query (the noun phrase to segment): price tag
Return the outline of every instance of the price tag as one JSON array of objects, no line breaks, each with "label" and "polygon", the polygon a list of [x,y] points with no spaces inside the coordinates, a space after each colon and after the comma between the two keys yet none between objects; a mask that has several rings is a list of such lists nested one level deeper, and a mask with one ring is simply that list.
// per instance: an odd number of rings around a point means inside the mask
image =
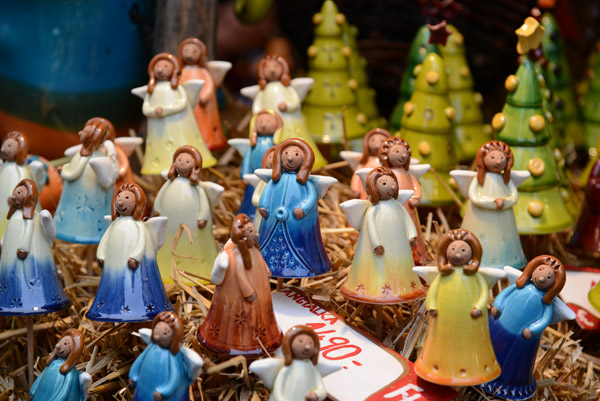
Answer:
[{"label": "price tag", "polygon": [[576,321],[581,328],[588,331],[600,331],[600,312],[595,309],[590,303],[588,299],[588,293],[600,280],[600,269],[583,267],[578,267],[566,266],[567,272],[567,278],[565,286],[561,292],[560,295],[563,300],[576,314]]}]

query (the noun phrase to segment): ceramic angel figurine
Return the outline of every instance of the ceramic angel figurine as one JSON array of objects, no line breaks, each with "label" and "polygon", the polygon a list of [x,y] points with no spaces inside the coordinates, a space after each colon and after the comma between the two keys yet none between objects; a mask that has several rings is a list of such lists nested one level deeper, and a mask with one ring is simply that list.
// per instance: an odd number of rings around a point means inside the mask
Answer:
[{"label": "ceramic angel figurine", "polygon": [[46,209],[39,213],[35,210],[38,199],[38,193],[36,184],[27,178],[17,184],[8,200],[10,207],[7,217],[8,223],[2,240],[0,264],[0,315],[25,315],[55,312],[67,308],[71,303],[61,285],[52,252],[52,246],[55,235],[55,231],[51,215]]},{"label": "ceramic angel figurine", "polygon": [[226,244],[215,261],[211,279],[216,286],[210,309],[206,318],[198,331],[198,339],[205,348],[217,354],[257,356],[263,354],[265,349],[270,352],[278,348],[282,339],[282,333],[277,324],[272,304],[270,284],[270,272],[260,253],[258,245],[258,234],[248,216],[239,213],[234,220],[231,231],[231,238]]},{"label": "ceramic angel figurine", "polygon": [[566,283],[566,273],[561,261],[551,256],[543,255],[535,258],[528,263],[522,273],[509,266],[505,267],[512,284],[505,289],[495,298],[489,321],[489,328],[495,354],[502,368],[502,373],[498,378],[481,386],[487,392],[497,397],[515,400],[523,400],[531,398],[536,393],[536,381],[533,374],[537,354],[542,334],[547,326],[567,319],[571,320],[575,318],[575,313],[557,297]]},{"label": "ceramic angel figurine", "polygon": [[91,376],[86,372],[79,372],[76,367],[77,362],[78,362],[85,347],[83,335],[79,330],[71,328],[65,331],[62,335],[48,359],[49,364],[38,377],[33,384],[30,391],[32,401],[45,401],[49,400],[58,401],[84,401],[88,396],[88,389],[91,383]]},{"label": "ceramic angel figurine", "polygon": [[216,161],[204,141],[193,114],[193,109],[198,103],[204,81],[193,79],[181,84],[179,82],[181,70],[180,61],[170,53],[160,53],[151,60],[148,67],[149,80],[148,85],[133,89],[132,93],[144,100],[142,112],[148,118],[145,154],[141,172],[146,175],[159,174],[164,170],[168,169],[170,164],[170,156],[179,146],[188,145],[196,147],[201,153],[203,160],[203,167],[209,167],[215,165]]},{"label": "ceramic angel figurine", "polygon": [[309,145],[301,139],[288,139],[277,146],[273,159],[273,171],[257,170],[255,174],[268,183],[259,201],[259,211],[263,218],[260,230],[260,246],[261,252],[274,277],[312,277],[327,273],[331,268],[331,263],[326,253],[321,236],[317,204],[317,200],[323,197],[328,187],[337,181],[336,178],[310,175],[314,160],[314,155]]},{"label": "ceramic angel figurine", "polygon": [[491,141],[484,144],[479,150],[476,157],[477,172],[462,170],[452,170],[451,175],[456,181],[464,196],[469,199],[462,224],[462,228],[471,231],[479,240],[485,250],[481,262],[481,266],[502,269],[506,264],[521,269],[526,263],[526,259],[522,249],[513,209],[518,200],[518,186],[529,177],[530,173],[526,171],[512,171],[514,156],[508,145],[499,141]]},{"label": "ceramic angel figurine", "polygon": [[[267,181],[264,181],[254,174],[245,175],[244,179],[254,187],[254,192],[252,198],[252,204],[255,208],[256,211],[254,215],[254,225],[259,233],[262,222],[262,217],[258,210],[260,199],[267,185],[268,181],[270,181],[270,177],[267,176]],[[276,146],[273,146],[265,152],[261,161],[261,169],[266,170],[273,170],[273,158]]]},{"label": "ceramic angel figurine", "polygon": [[386,139],[391,138],[391,135],[386,129],[376,128],[369,131],[363,138],[363,153],[352,151],[344,151],[340,152],[340,156],[349,163],[350,167],[354,173],[351,180],[350,186],[355,195],[359,199],[367,199],[367,194],[363,186],[360,177],[355,173],[359,170],[365,168],[374,168],[380,166],[378,155],[380,147]]},{"label": "ceramic angel figurine", "polygon": [[404,140],[397,137],[393,137],[384,141],[380,147],[378,153],[379,161],[382,166],[390,168],[395,174],[398,184],[400,190],[412,190],[413,193],[408,201],[402,204],[409,214],[415,226],[417,234],[416,241],[412,247],[413,259],[417,265],[421,265],[428,264],[431,260],[422,234],[420,222],[416,207],[420,204],[422,192],[418,179],[430,169],[430,164],[425,164],[413,163],[411,146]]},{"label": "ceramic angel figurine", "polygon": [[281,115],[283,122],[283,131],[273,139],[276,145],[290,138],[299,138],[307,142],[315,155],[314,169],[318,169],[328,164],[318,149],[307,127],[301,108],[301,103],[315,81],[311,78],[297,78],[291,81],[288,62],[283,58],[275,55],[268,55],[260,61],[258,68],[258,84],[241,90],[241,94],[253,100],[252,112],[255,114],[264,109],[277,110]]},{"label": "ceramic angel figurine", "polygon": [[[431,284],[427,293],[426,306],[430,316],[427,334],[423,348],[414,366],[416,374],[427,381],[446,386],[467,386],[480,384],[494,379],[500,375],[501,369],[494,354],[487,323],[487,307],[489,299],[489,288],[483,273],[478,272],[483,250],[478,240],[471,232],[461,229],[456,229],[446,233],[442,238],[439,246],[437,263],[439,272]],[[423,266],[414,268],[418,272],[426,271],[428,267]]]},{"label": "ceramic angel figurine", "polygon": [[163,283],[173,283],[171,275],[172,241],[178,231],[181,224],[185,224],[189,228],[192,238],[191,243],[185,233],[179,240],[175,252],[179,257],[175,257],[176,263],[180,269],[208,278],[212,268],[212,264],[217,254],[217,248],[212,229],[212,209],[218,205],[224,188],[218,184],[200,181],[202,169],[202,158],[200,152],[192,146],[182,146],[176,150],[173,156],[173,163],[165,176],[167,180],[158,193],[154,202],[154,209],[157,214],[168,218],[166,229],[166,245],[161,248],[158,253],[158,263]]},{"label": "ceramic angel figurine", "polygon": [[[234,146],[243,157],[240,173],[240,177],[244,180],[246,175],[253,174],[255,170],[261,168],[261,161],[266,151],[274,145],[274,137],[279,136],[283,126],[283,122],[279,113],[270,109],[258,111],[253,117],[250,122],[250,130],[251,134],[249,139],[241,138],[232,139],[227,142],[231,145]],[[247,182],[238,212],[246,214],[253,220],[255,212],[255,207],[252,203],[252,199],[254,192],[254,186]]]},{"label": "ceramic angel figurine", "polygon": [[7,134],[2,143],[0,151],[2,160],[0,167],[0,237],[3,235],[8,221],[5,217],[9,209],[9,204],[5,201],[11,194],[17,183],[24,179],[32,179],[41,189],[45,181],[45,177],[43,165],[38,161],[34,161],[28,164],[26,163],[29,146],[27,137],[22,133],[18,131],[12,131]]},{"label": "ceramic angel figurine", "polygon": [[227,146],[227,141],[221,124],[216,94],[216,90],[221,83],[232,66],[231,62],[221,61],[206,61],[207,53],[206,45],[198,39],[192,37],[183,40],[179,46],[178,53],[179,59],[183,62],[183,66],[180,79],[182,84],[193,79],[205,81],[200,94],[199,101],[195,106],[193,111],[196,122],[206,144],[211,151],[223,150]]},{"label": "ceramic angel figurine", "polygon": [[255,361],[250,364],[249,369],[260,377],[267,388],[272,391],[268,401],[322,401],[328,396],[323,382],[322,375],[317,366],[320,347],[319,337],[312,328],[302,325],[297,325],[287,331],[283,339],[283,351],[284,359],[276,358],[268,358]]},{"label": "ceramic angel figurine", "polygon": [[112,202],[112,214],[106,218],[112,220],[97,249],[98,264],[104,269],[95,298],[86,316],[91,320],[115,322],[151,321],[160,311],[173,310],[164,288],[156,261],[156,254],[164,242],[167,217],[155,217],[143,222],[141,218],[146,204],[146,197],[142,189],[136,184],[126,184],[115,193]]},{"label": "ceramic angel figurine", "polygon": [[361,302],[377,304],[392,304],[412,301],[425,296],[425,289],[416,273],[412,271],[414,264],[411,252],[411,243],[416,242],[417,232],[410,216],[402,204],[411,198],[413,190],[398,190],[397,176],[387,167],[377,167],[368,174],[366,185],[369,200],[349,200],[340,205],[350,224],[360,232],[348,278],[341,291],[346,298]]},{"label": "ceramic angel figurine", "polygon": [[134,390],[133,401],[178,401],[189,400],[189,387],[200,375],[203,365],[203,360],[195,351],[182,346],[184,335],[184,324],[177,315],[169,311],[163,311],[156,315],[152,322],[152,329],[140,329],[138,333],[148,345],[144,351],[136,358],[129,372],[129,387]]},{"label": "ceramic angel figurine", "polygon": [[73,154],[70,161],[62,167],[61,176],[64,181],[61,197],[54,218],[57,234],[57,238],[65,241],[86,244],[98,244],[108,225],[104,219],[105,215],[110,213],[111,200],[114,192],[114,186],[119,174],[118,158],[114,144],[108,138],[110,126],[100,120],[87,124],[79,133],[81,146],[77,152]]}]

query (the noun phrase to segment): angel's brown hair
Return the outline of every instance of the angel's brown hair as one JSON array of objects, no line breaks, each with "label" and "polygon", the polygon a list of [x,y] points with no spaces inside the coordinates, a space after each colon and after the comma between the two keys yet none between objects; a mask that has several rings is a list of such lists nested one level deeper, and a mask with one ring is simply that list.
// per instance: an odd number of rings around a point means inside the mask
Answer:
[{"label": "angel's brown hair", "polygon": [[481,147],[478,151],[476,157],[477,175],[477,179],[480,185],[484,185],[485,172],[487,171],[484,161],[487,154],[493,151],[499,151],[505,154],[506,158],[506,166],[502,174],[505,185],[509,183],[511,171],[514,163],[514,157],[510,147],[506,143],[499,141],[490,141],[481,146]]},{"label": "angel's brown hair", "polygon": [[[252,225],[252,220],[245,214],[241,213],[236,216],[233,222],[230,234],[232,242],[237,245],[243,260],[246,269],[252,269],[252,261],[247,242],[247,238],[245,234],[245,228],[246,224],[251,223]],[[253,246],[260,249],[257,241]]]},{"label": "angel's brown hair", "polygon": [[[70,371],[76,364],[80,358],[84,348],[84,344],[83,337],[82,333],[76,329],[72,328],[65,331],[60,338],[59,341],[66,337],[70,337],[72,339],[73,345],[70,353],[65,362],[61,364],[60,369],[60,373],[64,375]],[[56,356],[56,347],[49,356],[49,361],[52,361]]]},{"label": "angel's brown hair", "polygon": [[182,65],[184,64],[182,53],[183,49],[186,45],[191,44],[198,46],[201,50],[201,54],[197,65],[200,67],[205,67],[206,63],[207,52],[207,48],[205,44],[200,40],[194,37],[190,37],[183,40],[180,44],[178,50],[178,56],[180,60]]},{"label": "angel's brown hair", "polygon": [[263,70],[265,65],[267,61],[272,60],[277,61],[282,67],[282,74],[279,80],[284,86],[289,86],[291,82],[291,78],[290,74],[289,65],[287,61],[283,57],[275,55],[266,55],[260,62],[258,66],[258,75],[259,79],[258,84],[260,89],[264,89],[268,82]]},{"label": "angel's brown hair", "polygon": [[454,266],[448,261],[446,254],[449,245],[454,241],[463,240],[471,247],[472,253],[472,259],[470,264],[463,267],[464,274],[473,274],[477,272],[480,265],[482,254],[482,248],[480,242],[472,232],[462,229],[455,229],[446,233],[441,240],[438,248],[437,259],[438,269],[440,273],[444,275],[449,274],[454,270]]},{"label": "angel's brown hair", "polygon": [[114,127],[110,121],[100,117],[94,117],[87,121],[84,126],[83,131],[90,132],[89,136],[85,136],[84,135],[80,152],[80,156],[90,156],[95,151],[107,140],[114,140],[115,136],[115,132]]},{"label": "angel's brown hair", "polygon": [[164,60],[168,61],[172,63],[174,68],[170,80],[172,89],[176,89],[178,86],[181,70],[181,64],[177,57],[169,53],[159,53],[152,58],[148,66],[148,74],[150,78],[147,87],[147,93],[152,94],[156,84],[156,79],[154,71],[154,68],[158,61]]},{"label": "angel's brown hair", "polygon": [[380,197],[379,192],[377,186],[377,181],[380,177],[385,176],[391,177],[396,184],[396,191],[394,197],[392,198],[397,199],[398,195],[398,182],[396,177],[393,171],[387,167],[377,167],[372,170],[368,175],[366,181],[366,187],[367,193],[372,204],[375,205],[380,201]]},{"label": "angel's brown hair", "polygon": [[379,149],[378,155],[380,163],[382,166],[391,168],[392,167],[389,162],[389,153],[394,146],[402,146],[406,148],[408,156],[406,162],[400,167],[406,169],[404,170],[409,171],[410,164],[411,160],[412,152],[410,145],[403,138],[393,137],[389,138],[383,142]]},{"label": "angel's brown hair", "polygon": [[[264,114],[270,115],[276,119],[277,123],[277,127],[273,133],[273,137],[277,137],[277,132],[283,128],[283,121],[279,113],[271,109],[262,109],[252,116],[250,123],[251,134],[256,132],[256,121],[259,115]],[[256,139],[254,135],[250,135],[250,144],[253,149],[256,144]]]},{"label": "angel's brown hair", "polygon": [[183,324],[179,317],[173,312],[169,311],[162,311],[156,315],[152,322],[152,333],[155,327],[159,322],[163,322],[169,325],[169,326],[173,331],[173,338],[171,342],[170,349],[171,354],[176,355],[180,350],[184,334],[184,329]]},{"label": "angel's brown hair", "polygon": [[320,347],[320,342],[318,336],[313,329],[307,326],[303,325],[296,325],[290,329],[286,332],[283,338],[282,345],[282,351],[284,355],[284,362],[285,366],[289,366],[292,362],[294,358],[292,348],[292,343],[295,337],[302,334],[306,334],[313,339],[315,347],[315,352],[311,358],[312,364],[317,366]]},{"label": "angel's brown hair", "polygon": [[[32,180],[28,179],[23,179],[17,184],[13,190],[20,186],[24,186],[26,189],[26,195],[22,205],[23,213],[23,219],[31,219],[33,218],[38,199],[38,191],[37,186]],[[17,209],[11,200],[13,198],[9,198],[10,207],[7,215],[7,219],[11,218],[13,214]]]},{"label": "angel's brown hair", "polygon": [[15,156],[15,162],[19,165],[25,164],[29,147],[29,143],[27,138],[22,132],[14,130],[8,133],[4,139],[5,140],[10,139],[14,139],[18,145],[18,149]]},{"label": "angel's brown hair", "polygon": [[275,152],[276,148],[276,146],[272,146],[266,150],[261,160],[261,168],[265,169],[269,167],[266,166],[269,156]]},{"label": "angel's brown hair", "polygon": [[276,148],[273,160],[273,166],[272,179],[274,182],[278,182],[283,171],[282,160],[282,156],[285,149],[291,146],[297,146],[304,152],[304,159],[297,175],[297,181],[305,185],[307,181],[314,164],[315,158],[314,153],[310,146],[303,140],[299,138],[290,138],[280,143]]},{"label": "angel's brown hair", "polygon": [[196,185],[199,183],[202,171],[202,157],[199,151],[195,147],[186,145],[180,147],[174,152],[173,157],[173,161],[168,173],[167,179],[171,180],[175,179],[178,175],[175,165],[175,161],[180,154],[185,153],[190,154],[194,161],[194,166],[190,173],[189,178],[191,184]]},{"label": "angel's brown hair", "polygon": [[113,221],[120,216],[116,206],[116,201],[117,197],[120,193],[125,191],[129,191],[133,193],[135,197],[135,206],[134,210],[133,215],[134,220],[140,220],[144,212],[146,203],[146,196],[144,192],[140,186],[134,183],[129,183],[121,185],[120,189],[114,193],[112,200],[111,216]]},{"label": "angel's brown hair", "polygon": [[360,161],[363,164],[367,162],[369,157],[376,155],[371,155],[369,149],[368,142],[371,137],[375,135],[382,135],[388,138],[392,137],[389,131],[381,128],[374,128],[365,134],[363,138],[363,155]]},{"label": "angel's brown hair", "polygon": [[523,288],[530,280],[535,269],[541,265],[548,265],[553,269],[556,275],[556,279],[554,285],[546,291],[546,293],[543,298],[543,302],[548,305],[552,304],[553,301],[560,292],[564,286],[566,281],[566,272],[562,263],[555,257],[547,255],[541,255],[531,260],[524,269],[522,274],[516,281],[516,286],[519,288]]},{"label": "angel's brown hair", "polygon": [[105,118],[101,117],[93,117],[86,122],[84,126],[93,125],[95,129],[99,126],[105,126],[107,130],[107,135],[106,139],[109,140],[114,141],[116,137],[116,132],[114,126],[111,121]]}]

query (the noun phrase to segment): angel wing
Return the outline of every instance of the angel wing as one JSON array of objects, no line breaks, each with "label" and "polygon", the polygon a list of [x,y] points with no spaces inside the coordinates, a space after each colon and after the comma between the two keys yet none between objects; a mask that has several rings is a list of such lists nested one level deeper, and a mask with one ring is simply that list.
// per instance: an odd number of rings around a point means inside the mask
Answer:
[{"label": "angel wing", "polygon": [[267,183],[271,181],[272,177],[272,169],[256,169],[254,172],[255,175],[262,180]]},{"label": "angel wing", "polygon": [[259,177],[254,174],[244,174],[243,176],[243,180],[248,184],[253,186],[251,187],[256,187],[260,181],[261,181]]},{"label": "angel wing", "polygon": [[187,93],[189,105],[193,108],[198,104],[200,97],[200,93],[204,85],[204,80],[196,79],[191,79],[182,84]]},{"label": "angel wing", "polygon": [[364,168],[362,168],[356,171],[355,172],[356,175],[358,175],[361,181],[363,187],[367,192],[367,188],[366,183],[368,174],[372,171],[372,168],[368,167]]},{"label": "angel wing", "polygon": [[355,171],[363,155],[362,153],[354,151],[345,150],[340,152],[340,157],[346,161],[347,161],[351,169],[351,170]]},{"label": "angel wing", "polygon": [[39,214],[40,221],[45,232],[47,237],[52,240],[54,240],[56,236],[56,230],[54,225],[52,216],[48,210],[42,210]]},{"label": "angel wing", "polygon": [[301,102],[302,102],[312,87],[314,83],[314,79],[307,77],[299,77],[291,80],[291,85],[296,91],[299,97]]},{"label": "angel wing", "polygon": [[411,157],[410,161],[410,165],[420,164],[420,160],[416,158],[412,157]]},{"label": "angel wing", "polygon": [[257,85],[253,85],[251,86],[245,87],[240,90],[240,93],[245,97],[249,98],[250,100],[254,100],[254,99],[258,94],[261,88]]},{"label": "angel wing", "polygon": [[472,181],[476,177],[477,173],[475,171],[467,170],[452,170],[450,173],[451,176],[456,182],[462,195],[466,198],[468,198],[469,187]]},{"label": "angel wing", "polygon": [[369,200],[355,199],[351,199],[340,204],[340,208],[341,208],[345,215],[347,220],[351,227],[355,228],[356,230],[360,230],[362,227],[364,216],[367,210],[371,203]]},{"label": "angel wing", "polygon": [[431,284],[439,272],[437,266],[415,266],[412,270],[418,275],[422,278],[428,283]]},{"label": "angel wing", "polygon": [[112,221],[112,216],[110,215],[105,215],[104,217],[104,221],[108,224],[110,225],[111,224],[113,220]]},{"label": "angel wing", "polygon": [[129,156],[132,154],[136,147],[140,146],[143,142],[143,139],[138,137],[118,137],[114,139],[114,143],[124,150],[127,156]]},{"label": "angel wing", "polygon": [[398,193],[397,201],[402,204],[403,204],[410,199],[410,198],[414,193],[414,191],[412,190],[399,190]]},{"label": "angel wing", "polygon": [[156,250],[160,249],[163,245],[166,237],[166,233],[167,217],[160,216],[148,219],[145,223],[145,225],[148,230],[150,234]]},{"label": "angel wing", "polygon": [[316,366],[317,370],[318,370],[322,377],[324,377],[342,369],[342,367],[338,364],[328,361],[323,358],[320,358],[320,359]]},{"label": "angel wing", "polygon": [[214,60],[212,61],[207,61],[206,66],[213,78],[215,82],[215,86],[219,86],[223,81],[227,73],[232,67],[232,63],[225,61],[220,61]]},{"label": "angel wing", "polygon": [[31,174],[33,181],[35,182],[38,189],[40,192],[44,185],[45,185],[46,177],[43,164],[36,160],[29,163],[29,170]]},{"label": "angel wing", "polygon": [[194,381],[198,378],[202,370],[203,366],[203,361],[200,355],[191,349],[186,347],[181,347],[180,351],[184,357],[186,371],[190,380]]},{"label": "angel wing", "polygon": [[249,365],[249,370],[254,373],[260,378],[267,389],[272,390],[274,386],[276,378],[280,371],[284,366],[284,361],[280,358],[263,358],[265,359],[260,359],[253,362]]},{"label": "angel wing", "polygon": [[160,174],[163,179],[168,180],[168,176],[169,170],[162,170]]},{"label": "angel wing", "polygon": [[150,328],[140,328],[137,333],[133,333],[139,335],[145,343],[149,345],[151,343],[152,329]]},{"label": "angel wing", "polygon": [[523,272],[519,270],[510,266],[504,266],[503,269],[504,270],[506,274],[506,278],[507,278],[510,284],[514,284],[518,278],[522,273]]},{"label": "angel wing", "polygon": [[329,187],[338,181],[337,179],[329,176],[311,175],[310,174],[309,179],[313,184],[315,188],[317,195],[317,199],[321,199],[326,193]]},{"label": "angel wing", "polygon": [[68,157],[71,157],[80,151],[82,145],[80,144],[76,145],[75,145],[68,148],[64,151],[64,155]]},{"label": "angel wing", "polygon": [[143,86],[131,89],[131,92],[132,94],[144,100],[147,93],[147,85],[145,85]]},{"label": "angel wing", "polygon": [[211,282],[216,285],[221,285],[225,277],[227,269],[229,266],[229,255],[225,252],[220,252],[216,258],[213,265],[213,269],[211,275]]},{"label": "angel wing", "polygon": [[511,170],[511,180],[517,188],[526,180],[531,176],[529,175],[531,175],[529,171],[521,170]]},{"label": "angel wing", "polygon": [[79,376],[79,382],[82,390],[83,398],[87,399],[88,390],[92,382],[92,379],[90,374],[86,372],[81,372]]},{"label": "angel wing", "polygon": [[200,182],[200,184],[205,191],[209,200],[211,207],[216,206],[219,202],[224,191],[224,187],[212,182],[204,181],[206,182]]},{"label": "angel wing", "polygon": [[246,138],[233,138],[235,139],[230,139],[227,141],[229,146],[233,146],[242,156],[246,156],[245,155],[250,146],[250,140]]},{"label": "angel wing", "polygon": [[[507,276],[504,270],[495,268],[485,268],[481,268],[477,271],[482,274],[487,283],[488,287],[492,287],[497,281]],[[417,266],[413,267],[413,271],[429,283],[430,283],[434,280],[438,273],[438,269],[437,266]]]},{"label": "angel wing", "polygon": [[409,172],[418,180],[431,168],[431,164],[413,164],[411,163],[409,167]]}]

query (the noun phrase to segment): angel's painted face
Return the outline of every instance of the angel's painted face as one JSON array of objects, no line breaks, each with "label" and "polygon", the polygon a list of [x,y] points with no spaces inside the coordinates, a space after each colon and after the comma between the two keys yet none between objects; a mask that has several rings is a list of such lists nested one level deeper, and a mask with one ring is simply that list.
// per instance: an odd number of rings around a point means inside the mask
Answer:
[{"label": "angel's painted face", "polygon": [[24,202],[27,195],[27,189],[24,185],[20,185],[15,188],[10,198],[9,199],[9,204],[10,204],[16,209],[22,209],[23,207]]},{"label": "angel's painted face", "polygon": [[380,147],[383,143],[388,137],[384,135],[380,134],[373,134],[375,135],[371,135],[367,142],[369,150],[370,155],[377,155]]},{"label": "angel's painted face", "polygon": [[312,358],[316,351],[316,347],[313,339],[309,335],[305,334],[300,334],[295,336],[291,344],[292,354],[295,359],[308,359]]},{"label": "angel's painted face", "polygon": [[380,200],[387,200],[393,198],[396,194],[398,189],[397,184],[393,178],[387,175],[383,175],[376,179],[376,186],[379,193]]},{"label": "angel's painted face", "polygon": [[472,250],[470,246],[466,241],[460,240],[455,240],[451,242],[446,251],[446,255],[447,259],[452,265],[457,266],[462,266],[467,265],[471,261],[472,257]]},{"label": "angel's painted face", "polygon": [[183,152],[176,157],[174,164],[175,164],[175,169],[178,175],[185,178],[189,177],[191,172],[194,167],[194,159],[189,153]]},{"label": "angel's painted face", "polygon": [[157,81],[166,81],[170,80],[173,73],[174,67],[171,61],[165,60],[159,60],[155,65],[153,70]]},{"label": "angel's painted face", "polygon": [[121,191],[117,196],[115,201],[116,209],[120,216],[132,216],[135,210],[136,199],[134,193],[130,191],[126,190],[127,191]]},{"label": "angel's painted face", "polygon": [[542,264],[536,268],[532,274],[532,280],[535,286],[540,289],[546,289],[550,288],[555,284],[556,278],[556,274],[553,268],[546,264]]},{"label": "angel's painted face", "polygon": [[262,113],[257,116],[255,123],[255,129],[257,134],[265,136],[273,134],[276,130],[278,126],[278,122],[276,118],[272,115],[267,113]]},{"label": "angel's painted face", "polygon": [[200,47],[193,43],[189,43],[184,45],[181,52],[182,58],[186,65],[197,65],[202,55],[202,51]]},{"label": "angel's painted face", "polygon": [[244,235],[247,239],[247,243],[248,247],[254,246],[256,243],[258,239],[258,234],[252,222],[249,222],[244,225]]},{"label": "angel's painted face", "polygon": [[408,151],[406,147],[402,145],[394,145],[389,149],[388,156],[388,161],[391,167],[397,167],[404,166],[407,161],[409,156]]},{"label": "angel's painted face", "polygon": [[498,150],[493,150],[487,154],[484,158],[484,163],[487,170],[494,173],[501,173],[505,169],[507,164],[507,160],[506,155],[502,152]]},{"label": "angel's painted face", "polygon": [[265,77],[268,82],[280,80],[283,73],[283,67],[279,61],[273,59],[269,59],[264,62],[263,68],[263,73]]},{"label": "angel's painted face", "polygon": [[283,168],[287,171],[295,171],[299,169],[302,164],[304,158],[304,154],[302,150],[297,146],[292,145],[287,147],[283,150],[282,155],[281,161]]},{"label": "angel's painted face", "polygon": [[65,359],[68,357],[72,350],[73,346],[73,339],[69,336],[65,336],[58,341],[55,346],[56,354],[59,358]]},{"label": "angel's painted face", "polygon": [[9,162],[15,161],[17,153],[19,149],[19,145],[16,139],[12,138],[8,138],[2,143],[1,150],[1,154],[2,160]]},{"label": "angel's painted face", "polygon": [[163,321],[159,321],[154,327],[152,334],[152,341],[161,347],[166,349],[170,347],[174,337],[174,332],[170,325]]}]

